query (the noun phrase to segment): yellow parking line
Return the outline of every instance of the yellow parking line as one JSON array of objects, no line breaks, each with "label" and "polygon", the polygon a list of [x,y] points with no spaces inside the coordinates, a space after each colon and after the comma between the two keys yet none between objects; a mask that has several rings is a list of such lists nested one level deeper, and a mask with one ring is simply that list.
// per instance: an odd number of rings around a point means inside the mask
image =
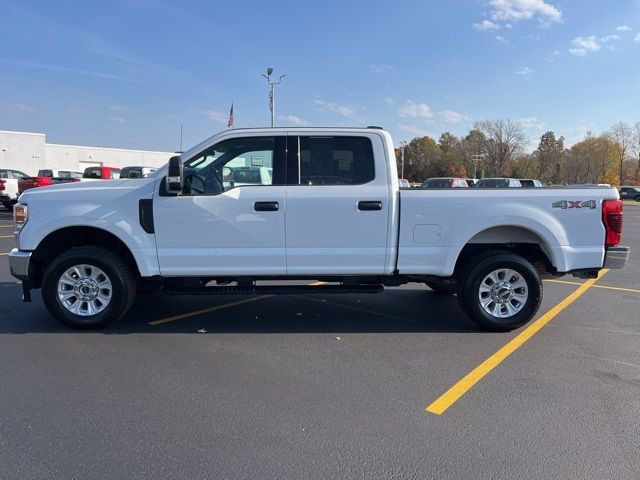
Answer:
[{"label": "yellow parking line", "polygon": [[8,225],[0,225],[0,228],[12,228],[15,226],[12,224]]},{"label": "yellow parking line", "polygon": [[216,306],[203,309],[162,319],[150,322],[149,321],[149,325],[158,325],[186,318],[203,314],[228,308],[235,306],[252,302],[260,300],[270,297],[274,295],[261,295],[263,296],[254,297]]},{"label": "yellow parking line", "polygon": [[[426,408],[426,411],[438,415],[442,414],[484,377],[540,330],[548,323],[585,293],[598,279],[589,279],[583,283],[572,293],[501,348],[476,367]],[[608,272],[608,269],[604,269],[600,272],[599,279]]]},{"label": "yellow parking line", "polygon": [[[612,290],[623,291],[627,292],[640,293],[640,289],[633,289],[629,288],[617,287],[601,285],[592,285],[592,288],[608,289]],[[572,285],[582,285],[582,283],[576,282],[557,280],[545,280],[545,281],[554,283],[558,283]]]},{"label": "yellow parking line", "polygon": [[7,236],[0,236],[0,238],[13,238],[13,235],[9,235]]},{"label": "yellow parking line", "polygon": [[0,253],[0,256],[4,256],[9,254],[9,252],[5,253]]}]

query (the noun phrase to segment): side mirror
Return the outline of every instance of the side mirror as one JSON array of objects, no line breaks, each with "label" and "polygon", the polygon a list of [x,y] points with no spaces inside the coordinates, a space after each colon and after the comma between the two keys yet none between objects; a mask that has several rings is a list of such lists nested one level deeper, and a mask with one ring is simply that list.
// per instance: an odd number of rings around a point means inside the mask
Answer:
[{"label": "side mirror", "polygon": [[168,167],[166,175],[166,189],[169,194],[178,194],[182,192],[184,184],[183,165],[179,156],[172,156],[168,162]]}]

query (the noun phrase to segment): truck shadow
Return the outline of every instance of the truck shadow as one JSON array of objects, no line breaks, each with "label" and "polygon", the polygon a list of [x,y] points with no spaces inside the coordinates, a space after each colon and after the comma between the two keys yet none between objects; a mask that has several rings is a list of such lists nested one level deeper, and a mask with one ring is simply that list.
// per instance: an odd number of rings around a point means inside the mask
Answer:
[{"label": "truck shadow", "polygon": [[[228,307],[224,305],[251,298],[247,296],[222,296],[218,297],[149,295],[138,298],[131,310],[117,323],[107,329],[88,331],[72,330],[58,323],[44,307],[39,291],[33,291],[33,303],[22,303],[20,286],[12,282],[0,282],[0,334],[54,333],[107,334],[156,333],[202,333],[215,334],[242,333],[246,334],[375,333],[477,333],[481,332],[460,310],[455,296],[437,294],[428,290],[391,289],[376,295],[351,295],[345,294],[296,296],[292,295],[274,296]],[[192,313],[219,306],[226,308],[196,314]],[[169,320],[164,323],[150,324],[160,320]]]}]

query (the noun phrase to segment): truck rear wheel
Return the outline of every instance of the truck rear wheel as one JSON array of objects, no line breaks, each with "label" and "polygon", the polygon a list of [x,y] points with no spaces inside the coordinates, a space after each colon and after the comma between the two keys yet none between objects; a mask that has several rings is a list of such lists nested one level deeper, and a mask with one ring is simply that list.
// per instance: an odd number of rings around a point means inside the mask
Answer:
[{"label": "truck rear wheel", "polygon": [[85,329],[103,328],[121,318],[130,308],[135,298],[136,282],[130,268],[121,256],[106,248],[95,246],[76,247],[59,255],[47,266],[42,283],[42,294],[45,305],[51,314],[62,323],[72,328]]},{"label": "truck rear wheel", "polygon": [[542,295],[542,283],[537,272],[530,262],[520,256],[509,253],[498,253],[480,259],[473,265],[469,266],[464,284],[459,292],[460,304],[467,315],[480,326],[487,329],[497,331],[510,331],[526,324],[535,316],[541,303]]}]

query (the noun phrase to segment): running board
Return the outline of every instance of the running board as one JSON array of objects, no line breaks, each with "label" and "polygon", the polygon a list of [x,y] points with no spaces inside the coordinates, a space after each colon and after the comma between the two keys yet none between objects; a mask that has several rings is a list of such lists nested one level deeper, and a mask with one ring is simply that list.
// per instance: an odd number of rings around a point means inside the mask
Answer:
[{"label": "running board", "polygon": [[247,286],[216,286],[194,287],[164,287],[163,292],[168,295],[226,295],[247,294],[251,295],[258,294],[351,294],[374,294],[384,291],[383,285],[359,285],[353,286],[335,285],[249,285]]}]

